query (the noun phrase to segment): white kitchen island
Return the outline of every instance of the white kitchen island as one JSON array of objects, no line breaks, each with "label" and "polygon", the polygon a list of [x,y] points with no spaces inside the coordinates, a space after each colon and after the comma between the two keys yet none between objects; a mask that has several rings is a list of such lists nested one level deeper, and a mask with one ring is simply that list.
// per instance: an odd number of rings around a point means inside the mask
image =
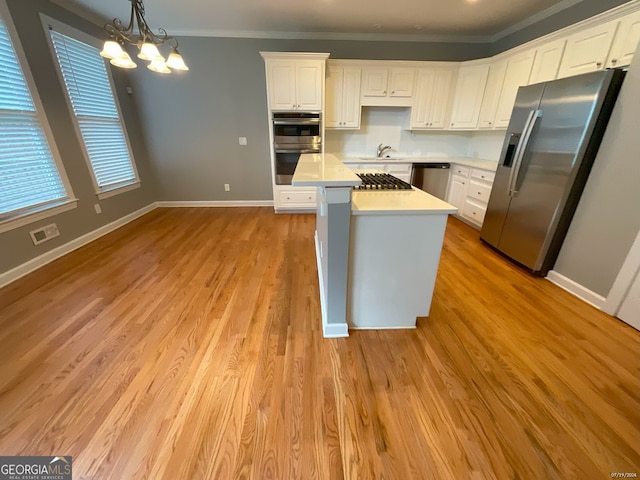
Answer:
[{"label": "white kitchen island", "polygon": [[455,207],[418,189],[402,191],[369,191],[353,190],[353,186],[360,185],[360,178],[331,154],[307,154],[301,156],[292,181],[292,186],[319,187],[316,233],[316,244],[324,337],[348,336],[348,328],[359,329],[415,328],[417,316],[428,316],[431,303],[448,215],[458,211]]}]

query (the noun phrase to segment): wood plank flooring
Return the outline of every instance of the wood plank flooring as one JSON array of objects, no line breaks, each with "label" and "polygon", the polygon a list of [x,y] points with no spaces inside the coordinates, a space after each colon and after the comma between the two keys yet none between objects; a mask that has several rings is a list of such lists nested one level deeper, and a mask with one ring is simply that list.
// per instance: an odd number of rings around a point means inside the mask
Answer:
[{"label": "wood plank flooring", "polygon": [[238,209],[159,209],[0,290],[0,455],[73,455],[74,479],[558,479],[603,479],[615,472],[640,473],[640,333],[575,298],[545,280],[529,276],[480,243],[476,230],[450,218],[430,317],[419,319],[416,331],[355,331],[346,339],[322,339],[313,235],[314,215],[274,215],[269,207]]}]

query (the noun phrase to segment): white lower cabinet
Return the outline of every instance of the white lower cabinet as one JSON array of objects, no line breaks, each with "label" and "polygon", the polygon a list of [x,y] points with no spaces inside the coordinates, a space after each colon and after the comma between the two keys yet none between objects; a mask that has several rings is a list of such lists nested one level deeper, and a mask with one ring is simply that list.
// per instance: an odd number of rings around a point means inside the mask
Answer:
[{"label": "white lower cabinet", "polygon": [[447,198],[447,202],[457,207],[458,211],[457,216],[477,227],[481,227],[483,222],[493,182],[495,175],[492,171],[468,167],[454,164],[452,166]]},{"label": "white lower cabinet", "polygon": [[282,186],[276,186],[274,189],[274,206],[276,211],[314,210],[317,205],[317,188],[313,188],[286,186]]}]

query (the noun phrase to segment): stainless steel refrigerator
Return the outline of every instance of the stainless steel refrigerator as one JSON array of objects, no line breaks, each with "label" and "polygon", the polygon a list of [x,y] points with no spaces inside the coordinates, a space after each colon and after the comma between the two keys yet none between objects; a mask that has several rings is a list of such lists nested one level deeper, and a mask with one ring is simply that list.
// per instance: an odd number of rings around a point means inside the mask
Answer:
[{"label": "stainless steel refrigerator", "polygon": [[537,275],[545,275],[554,264],[586,182],[624,77],[624,71],[608,70],[523,87],[519,89],[503,146],[481,233],[481,239]]}]

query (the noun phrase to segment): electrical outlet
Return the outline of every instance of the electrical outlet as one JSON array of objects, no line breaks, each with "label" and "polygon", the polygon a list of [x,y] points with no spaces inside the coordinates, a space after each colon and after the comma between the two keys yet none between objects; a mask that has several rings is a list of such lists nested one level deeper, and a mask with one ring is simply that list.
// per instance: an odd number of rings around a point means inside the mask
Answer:
[{"label": "electrical outlet", "polygon": [[131,86],[127,86],[126,89],[127,94],[131,95],[133,94],[133,90]]},{"label": "electrical outlet", "polygon": [[94,203],[94,207],[96,214],[101,214],[102,212],[101,207],[100,205],[96,203],[95,205]]},{"label": "electrical outlet", "polygon": [[248,145],[247,144],[247,137],[239,137],[239,145],[244,146]]},{"label": "electrical outlet", "polygon": [[225,192],[229,192],[230,190],[230,184],[224,184],[224,188]]}]

